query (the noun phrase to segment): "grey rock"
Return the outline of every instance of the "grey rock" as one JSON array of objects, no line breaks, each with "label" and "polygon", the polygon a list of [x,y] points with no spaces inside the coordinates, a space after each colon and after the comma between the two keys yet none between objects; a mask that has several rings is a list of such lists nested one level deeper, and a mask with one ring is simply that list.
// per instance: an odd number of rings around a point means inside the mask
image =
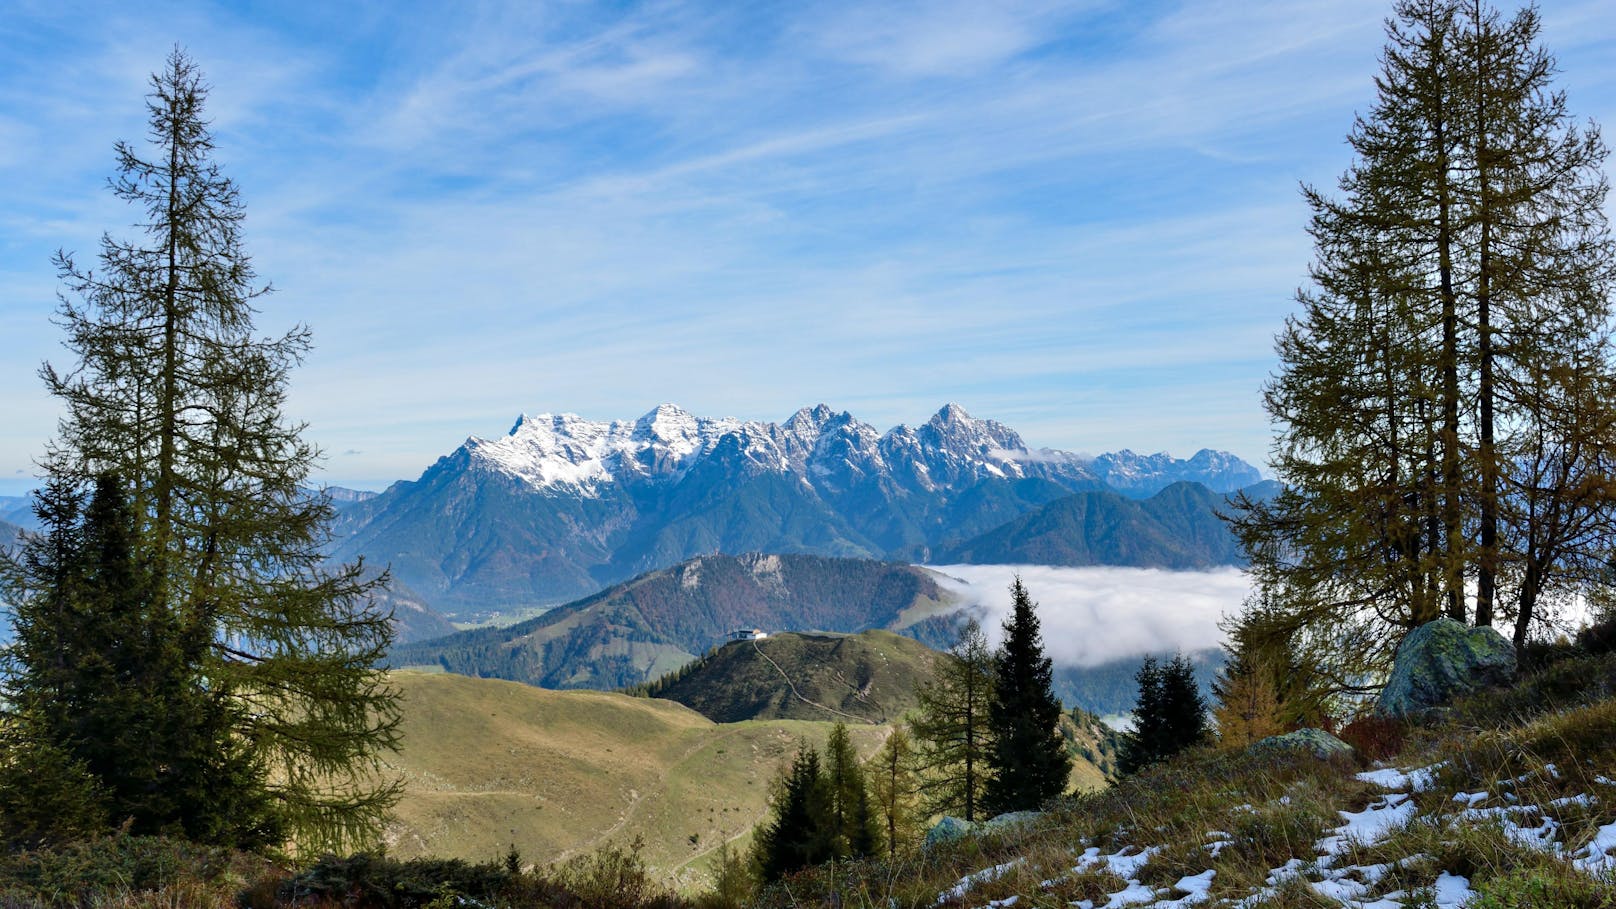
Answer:
[{"label": "grey rock", "polygon": [[1298,752],[1304,751],[1321,760],[1328,760],[1335,757],[1351,757],[1354,751],[1352,747],[1337,737],[1321,729],[1309,727],[1263,739],[1251,745],[1251,750],[1258,753]]},{"label": "grey rock", "polygon": [[924,844],[927,849],[940,844],[955,841],[973,833],[978,828],[977,824],[955,817],[946,815],[929,829],[926,835]]},{"label": "grey rock", "polygon": [[939,844],[955,841],[970,836],[1001,831],[1022,826],[1042,817],[1042,811],[1016,811],[1001,814],[982,822],[972,822],[946,815],[929,829],[925,838],[925,847],[929,848]]},{"label": "grey rock", "polygon": [[998,815],[982,823],[979,827],[979,832],[997,831],[1009,828],[1022,826],[1035,820],[1042,816],[1042,812],[1036,811],[1015,811]]},{"label": "grey rock", "polygon": [[1409,633],[1399,646],[1390,677],[1377,702],[1375,712],[1385,717],[1425,718],[1457,697],[1486,688],[1507,684],[1513,677],[1516,667],[1516,655],[1512,643],[1491,627],[1471,627],[1446,616],[1420,626]]}]

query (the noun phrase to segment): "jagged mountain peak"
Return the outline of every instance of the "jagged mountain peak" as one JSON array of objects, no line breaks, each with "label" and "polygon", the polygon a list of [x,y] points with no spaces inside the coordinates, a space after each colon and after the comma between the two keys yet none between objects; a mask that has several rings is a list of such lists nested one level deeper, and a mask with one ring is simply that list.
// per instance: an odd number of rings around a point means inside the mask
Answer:
[{"label": "jagged mountain peak", "polygon": [[918,430],[921,435],[929,434],[936,438],[955,444],[988,446],[982,450],[1025,451],[1025,446],[1018,433],[1003,424],[991,419],[979,419],[972,416],[961,406],[955,403],[949,403],[944,406]]},{"label": "jagged mountain peak", "polygon": [[1199,453],[1194,463],[1124,452],[1103,460],[1049,451],[1029,452],[1019,435],[1002,423],[973,416],[954,402],[914,428],[900,425],[885,433],[823,403],[801,409],[780,423],[701,417],[669,402],[632,419],[603,422],[568,413],[523,414],[503,437],[470,439],[412,483],[401,483],[349,512],[343,554],[363,554],[388,563],[412,587],[458,611],[556,602],[641,571],[704,553],[754,550],[888,558],[923,558],[945,544],[973,538],[1064,495],[1103,488],[1103,480],[1131,497],[1147,496],[1177,480],[1199,480],[1221,493],[1255,483],[1257,471],[1232,456]]},{"label": "jagged mountain peak", "polygon": [[[825,403],[820,403],[810,407],[805,407],[800,409],[789,418],[784,425],[789,426],[823,426],[837,415],[835,411]],[[843,416],[847,415],[844,411]]]},{"label": "jagged mountain peak", "polygon": [[1144,455],[1126,449],[1092,458],[1046,449],[1031,453],[1017,432],[996,420],[974,417],[961,405],[950,401],[920,426],[898,425],[883,435],[845,411],[837,411],[823,403],[800,409],[780,424],[697,416],[673,403],[662,403],[633,421],[592,421],[571,413],[521,415],[506,436],[492,440],[472,437],[464,447],[474,464],[518,478],[534,488],[570,487],[588,491],[622,479],[661,480],[682,478],[695,464],[711,457],[798,473],[811,483],[817,478],[868,476],[894,469],[902,480],[927,489],[975,476],[1019,477],[1051,472],[1083,473],[1130,494],[1146,494],[1178,479],[1193,479],[1219,489],[1237,488],[1261,480],[1257,470],[1229,453],[1203,449],[1184,462],[1162,452]]}]

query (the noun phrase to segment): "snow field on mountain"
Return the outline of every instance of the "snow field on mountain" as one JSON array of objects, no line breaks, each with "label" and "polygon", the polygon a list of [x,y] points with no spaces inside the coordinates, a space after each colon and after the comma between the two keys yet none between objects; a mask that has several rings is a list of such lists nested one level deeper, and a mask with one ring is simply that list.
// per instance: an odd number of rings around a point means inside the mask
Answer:
[{"label": "snow field on mountain", "polygon": [[585,496],[597,494],[603,484],[637,480],[677,480],[725,444],[731,444],[757,469],[797,474],[809,485],[837,484],[839,478],[865,479],[889,475],[920,485],[954,482],[961,475],[998,478],[1043,477],[1080,483],[1108,482],[1123,491],[1156,490],[1178,479],[1193,479],[1224,492],[1260,481],[1258,471],[1232,454],[1203,449],[1184,461],[1161,452],[1144,456],[1127,450],[1091,457],[1047,449],[1029,450],[1017,432],[994,420],[974,418],[954,403],[945,406],[927,422],[916,427],[900,425],[882,434],[871,425],[822,405],[800,410],[783,423],[695,416],[672,404],[662,404],[636,420],[592,421],[573,414],[522,415],[507,435],[493,439],[473,437],[463,446],[475,464],[517,478],[537,490],[560,488]]}]

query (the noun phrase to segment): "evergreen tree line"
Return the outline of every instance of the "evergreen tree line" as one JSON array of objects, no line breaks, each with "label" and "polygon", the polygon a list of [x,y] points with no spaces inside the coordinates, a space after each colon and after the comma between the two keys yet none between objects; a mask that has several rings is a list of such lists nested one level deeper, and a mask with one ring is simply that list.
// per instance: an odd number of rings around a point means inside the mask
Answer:
[{"label": "evergreen tree line", "polygon": [[932,815],[953,814],[972,822],[1010,811],[1035,810],[1065,792],[1072,764],[1058,725],[1063,708],[1052,692],[1051,661],[1044,654],[1036,606],[1018,577],[1011,586],[1012,607],[998,650],[990,650],[978,623],[968,621],[954,647],[942,657],[936,679],[920,690],[920,705],[907,726],[898,724],[872,759],[860,766],[843,723],[832,729],[823,762],[815,749],[804,744],[788,772],[778,783],[771,814],[756,840],[755,863],[766,881],[824,861],[896,853],[919,839],[921,825]]},{"label": "evergreen tree line", "polygon": [[1211,736],[1207,713],[1207,704],[1198,687],[1191,662],[1180,653],[1163,665],[1153,657],[1146,657],[1136,675],[1139,690],[1134,715],[1134,728],[1124,737],[1118,758],[1118,768],[1122,774],[1131,774],[1209,740]]},{"label": "evergreen tree line", "polygon": [[141,236],[132,241],[103,236],[96,269],[84,267],[64,252],[55,259],[64,284],[57,317],[76,362],[64,370],[45,364],[40,376],[65,410],[41,463],[46,480],[32,501],[41,529],[0,557],[0,597],[15,615],[16,640],[0,667],[0,838],[11,847],[33,848],[121,829],[245,848],[339,849],[373,842],[398,790],[379,775],[378,755],[396,744],[397,702],[378,664],[392,636],[390,617],[369,596],[385,578],[367,579],[363,565],[326,565],[323,550],[333,510],[306,482],[319,454],[281,413],[290,372],[310,347],[303,327],[269,339],[254,334],[255,304],[265,293],[241,244],[243,210],[237,189],[212,160],[213,140],[203,113],[208,90],[193,62],[177,48],[152,79],[147,104],[151,153],[119,142],[114,194],[142,211]]}]

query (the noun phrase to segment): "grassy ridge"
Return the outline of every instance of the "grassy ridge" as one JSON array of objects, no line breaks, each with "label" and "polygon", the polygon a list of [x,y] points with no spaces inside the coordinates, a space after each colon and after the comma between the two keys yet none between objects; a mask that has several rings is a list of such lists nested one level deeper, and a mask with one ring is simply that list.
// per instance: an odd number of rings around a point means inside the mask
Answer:
[{"label": "grassy ridge", "polygon": [[648,687],[650,696],[679,702],[718,722],[784,718],[878,724],[892,722],[917,705],[916,688],[932,677],[939,654],[919,642],[890,632],[873,630],[851,635],[784,633],[758,641],[746,640],[728,643],[694,664]]},{"label": "grassy ridge", "polygon": [[[698,877],[689,868],[700,865],[724,840],[745,839],[765,810],[770,782],[805,738],[819,747],[831,725],[827,723],[778,720],[719,725],[674,702],[591,691],[550,691],[516,683],[404,671],[392,675],[405,697],[403,749],[389,761],[406,788],[386,837],[390,853],[403,857],[431,855],[479,860],[494,859],[514,844],[529,861],[547,862],[610,842],[624,844],[643,837],[648,864],[671,877]],[[880,744],[885,728],[867,726],[853,729],[856,744],[867,754]]]},{"label": "grassy ridge", "polygon": [[[553,691],[510,682],[401,670],[391,676],[404,695],[403,748],[388,761],[406,787],[386,837],[389,853],[399,857],[433,856],[485,861],[499,857],[513,844],[529,862],[549,863],[607,844],[625,845],[641,837],[646,861],[660,875],[687,885],[705,882],[705,868],[721,843],[748,844],[752,828],[764,817],[771,783],[805,740],[821,748],[832,722],[774,717],[719,724],[674,701],[584,690]],[[1114,759],[1114,736],[1092,717],[1067,718],[1064,729],[1076,752],[1094,754],[1094,761],[1080,760],[1071,775],[1074,786],[1089,790],[1104,785],[1104,774],[1096,765]],[[890,726],[848,722],[855,745],[867,757],[886,739]],[[873,640],[899,654],[919,645],[887,633],[874,633]]]}]

